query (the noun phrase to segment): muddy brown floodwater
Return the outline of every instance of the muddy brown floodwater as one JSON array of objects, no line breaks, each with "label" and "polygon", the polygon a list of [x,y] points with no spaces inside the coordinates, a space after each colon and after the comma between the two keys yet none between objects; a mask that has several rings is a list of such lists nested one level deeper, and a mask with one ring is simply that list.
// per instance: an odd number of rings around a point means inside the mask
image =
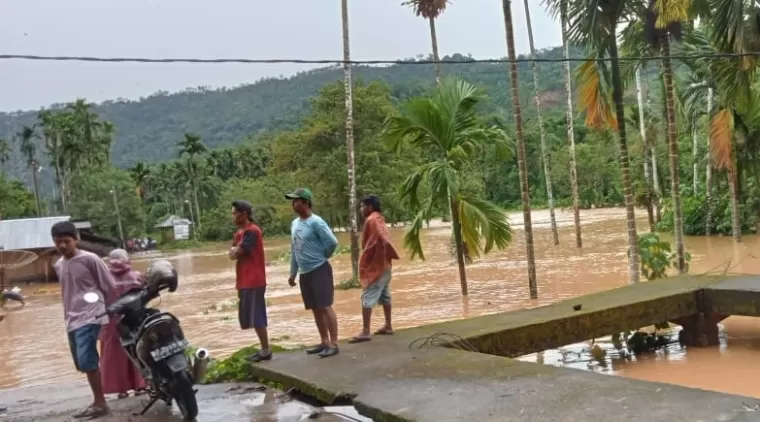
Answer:
[{"label": "muddy brown floodwater", "polygon": [[[450,228],[440,222],[424,232],[427,262],[402,260],[395,265],[393,282],[394,324],[397,329],[435,322],[548,304],[556,301],[625,285],[627,281],[625,212],[619,209],[584,210],[582,217],[585,248],[578,250],[574,246],[571,212],[558,213],[561,246],[552,247],[547,212],[534,211],[539,299],[529,301],[521,213],[510,214],[515,231],[514,241],[506,251],[493,253],[468,267],[470,294],[468,299],[461,298],[455,262],[449,251]],[[754,319],[732,317],[723,322],[723,343],[717,348],[681,350],[677,346],[637,360],[612,359],[605,367],[589,363],[579,345],[529,356],[523,359],[600,371],[638,379],[659,381],[739,394],[760,398],[760,383],[736,383],[745,374],[760,372],[760,322]],[[156,253],[134,257],[136,267],[143,270],[153,258],[168,257],[175,264],[182,279],[177,293],[164,295],[159,307],[177,314],[192,345],[208,348],[218,358],[255,342],[255,335],[238,330],[235,308],[228,305],[236,299],[233,266],[226,256],[226,244],[215,248],[166,254]],[[0,388],[29,386],[79,378],[71,364],[63,323],[58,285],[31,285],[23,289],[29,300],[26,309],[6,311],[7,317],[0,325]],[[314,342],[317,338],[311,315],[303,309],[298,289],[287,286],[287,265],[281,263],[268,267],[270,336],[275,344],[296,345]],[[691,273],[721,270],[728,265],[733,273],[760,273],[760,261],[750,253],[760,247],[760,237],[746,236],[743,245],[735,247],[729,237],[687,238],[687,247],[692,256]],[[339,317],[341,337],[355,335],[360,327],[359,290],[340,291],[336,292],[335,309]],[[341,255],[333,260],[337,282],[350,277],[349,255]],[[287,240],[271,240],[266,243],[268,257],[273,258],[287,249]],[[390,233],[400,249],[404,228],[393,228]],[[341,244],[347,244],[347,235],[340,233]],[[639,230],[646,230],[645,221],[639,220]]]}]

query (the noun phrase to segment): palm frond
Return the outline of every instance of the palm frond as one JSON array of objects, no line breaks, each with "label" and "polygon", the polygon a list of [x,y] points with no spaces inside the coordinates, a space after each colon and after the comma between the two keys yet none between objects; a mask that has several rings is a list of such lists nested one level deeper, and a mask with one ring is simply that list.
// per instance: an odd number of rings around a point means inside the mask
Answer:
[{"label": "palm frond", "polygon": [[421,260],[425,260],[424,252],[421,240],[421,231],[426,218],[425,210],[420,210],[415,216],[410,227],[405,234],[403,241],[404,247],[410,254],[410,259],[420,258]]},{"label": "palm frond", "polygon": [[[652,56],[652,50],[650,45],[646,41],[644,35],[644,27],[643,22],[637,20],[632,22],[623,29],[620,34],[621,41],[619,51],[621,57],[645,57]],[[635,79],[635,74],[637,69],[644,69],[650,64],[646,61],[622,60],[619,65],[621,76],[624,86],[629,86]]]},{"label": "palm frond", "polygon": [[401,2],[402,6],[411,6],[416,15],[427,19],[431,18],[435,19],[443,13],[450,2],[449,0],[408,0]]},{"label": "palm frond", "polygon": [[505,212],[501,208],[486,200],[468,195],[461,195],[457,197],[463,241],[467,245],[469,254],[473,258],[479,257],[483,253],[488,253],[495,248],[501,250],[507,248],[512,238],[512,230]]},{"label": "palm frond", "polygon": [[588,61],[583,62],[578,68],[576,78],[579,82],[578,89],[579,108],[586,113],[586,117],[585,121],[586,125],[599,129],[606,128],[617,129],[617,122],[612,105],[611,93],[612,91],[611,86],[606,77],[605,63],[595,57],[591,57]]},{"label": "palm frond", "polygon": [[655,24],[657,28],[666,29],[674,23],[680,23],[685,21],[688,19],[692,4],[692,0],[654,0],[653,5],[653,10],[656,15],[656,20]]},{"label": "palm frond", "polygon": [[732,111],[725,108],[718,111],[713,117],[711,121],[710,134],[710,150],[713,166],[720,170],[732,168],[734,121]]}]

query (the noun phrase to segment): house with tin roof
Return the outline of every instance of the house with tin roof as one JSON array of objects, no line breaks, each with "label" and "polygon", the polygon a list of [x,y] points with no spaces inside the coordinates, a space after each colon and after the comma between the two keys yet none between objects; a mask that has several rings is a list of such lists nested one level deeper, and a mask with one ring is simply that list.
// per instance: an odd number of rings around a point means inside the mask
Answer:
[{"label": "house with tin roof", "polygon": [[50,217],[0,220],[0,265],[7,265],[19,255],[10,251],[22,251],[31,252],[37,255],[37,261],[18,268],[11,268],[6,271],[5,285],[16,283],[42,281],[49,282],[58,280],[51,265],[59,258],[50,234],[53,224],[71,220],[79,230],[80,236],[79,248],[98,254],[100,257],[107,256],[110,251],[119,246],[119,241],[99,236],[92,232],[91,224],[87,221],[73,221],[70,216],[56,216]]}]

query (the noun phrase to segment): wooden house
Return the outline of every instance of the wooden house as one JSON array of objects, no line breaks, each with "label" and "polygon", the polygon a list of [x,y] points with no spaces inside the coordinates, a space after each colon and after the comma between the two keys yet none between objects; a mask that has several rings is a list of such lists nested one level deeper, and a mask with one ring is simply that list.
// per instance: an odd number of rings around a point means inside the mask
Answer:
[{"label": "wooden house", "polygon": [[[58,281],[52,266],[60,257],[54,246],[50,232],[53,225],[63,221],[71,221],[70,216],[51,217],[10,220],[0,220],[0,265],[11,267],[6,270],[4,283],[6,286],[23,283],[36,282],[47,282]],[[80,238],[79,245],[80,249],[95,253],[102,257],[118,246],[120,242],[99,236],[92,232],[90,223],[86,221],[72,221],[79,230]],[[20,255],[29,255],[12,251],[21,251],[30,252],[37,255],[37,259],[33,262],[18,268],[13,268],[13,264],[24,257]]]}]

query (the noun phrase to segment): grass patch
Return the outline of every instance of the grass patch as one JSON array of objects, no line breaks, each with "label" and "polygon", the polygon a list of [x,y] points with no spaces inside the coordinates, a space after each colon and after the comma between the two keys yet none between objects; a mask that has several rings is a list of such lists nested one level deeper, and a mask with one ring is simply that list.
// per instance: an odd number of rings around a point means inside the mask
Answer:
[{"label": "grass patch", "polygon": [[180,250],[200,248],[208,246],[217,244],[217,242],[210,242],[198,241],[191,239],[187,240],[176,240],[167,242],[159,243],[158,245],[158,249],[163,251],[176,250]]},{"label": "grass patch", "polygon": [[[275,388],[282,389],[282,385],[278,383],[268,382],[264,382],[253,375],[252,368],[252,363],[246,360],[247,357],[256,353],[260,349],[254,346],[250,346],[239,350],[227,358],[217,360],[212,359],[207,368],[207,371],[203,379],[198,382],[201,384],[211,384],[229,382],[257,382]],[[287,352],[295,349],[289,349],[272,344],[271,349],[273,353]],[[196,348],[189,348],[186,352],[189,356],[194,356]]]},{"label": "grass patch", "polygon": [[361,284],[358,279],[351,278],[351,279],[344,280],[335,285],[335,288],[342,290],[358,289],[362,287]]},{"label": "grass patch", "polygon": [[347,254],[351,252],[351,247],[347,245],[337,247],[333,255],[334,256],[342,255]]},{"label": "grass patch", "polygon": [[291,253],[290,248],[284,248],[267,254],[267,265],[289,264],[291,257]]}]

